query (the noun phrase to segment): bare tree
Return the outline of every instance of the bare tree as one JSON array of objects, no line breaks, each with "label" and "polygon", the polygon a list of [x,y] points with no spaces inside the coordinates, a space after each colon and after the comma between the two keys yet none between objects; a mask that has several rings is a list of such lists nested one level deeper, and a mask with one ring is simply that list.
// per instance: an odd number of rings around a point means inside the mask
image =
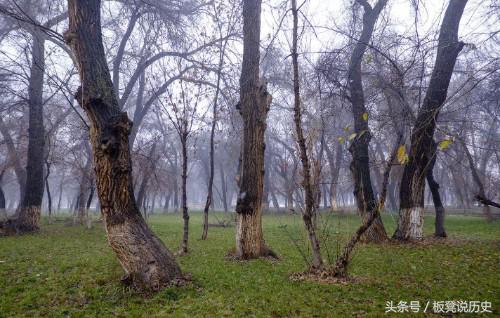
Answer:
[{"label": "bare tree", "polygon": [[400,215],[397,229],[393,237],[399,240],[417,240],[423,238],[424,204],[424,198],[425,180],[431,159],[436,154],[432,150],[434,142],[434,133],[438,115],[447,97],[448,88],[457,57],[465,44],[458,40],[458,28],[467,0],[451,0],[446,11],[441,25],[438,43],[438,49],[434,67],[424,101],[417,116],[411,139],[411,145],[408,164],[405,166],[400,189]]},{"label": "bare tree", "polygon": [[[361,35],[352,52],[348,72],[348,84],[354,122],[354,131],[356,135],[349,148],[352,155],[353,160],[350,167],[354,181],[354,192],[359,212],[365,224],[369,217],[374,214],[377,208],[376,198],[374,196],[369,167],[369,144],[371,137],[371,133],[368,126],[368,113],[365,104],[363,88],[361,66],[364,54],[371,39],[376,22],[380,13],[386,4],[388,0],[379,0],[373,8],[366,0],[358,0],[357,2],[362,5],[364,10],[363,19],[363,27]],[[387,239],[387,235],[381,219],[379,215],[364,235],[367,241],[376,242],[380,242]]]},{"label": "bare tree", "polygon": [[262,229],[262,202],[264,182],[264,154],[265,148],[264,135],[266,128],[266,117],[273,97],[268,93],[265,81],[260,80],[259,71],[260,54],[259,49],[261,21],[261,0],[243,0],[243,57],[240,81],[240,101],[238,105],[243,121],[243,134],[241,147],[240,164],[239,194],[236,209],[237,216],[236,225],[236,256],[243,259],[256,258],[269,255],[271,251],[265,245]]},{"label": "bare tree", "polygon": [[136,204],[132,188],[132,173],[128,138],[130,133],[131,123],[126,114],[121,112],[112,84],[104,53],[101,31],[100,0],[68,0],[69,27],[64,36],[75,56],[82,85],[75,96],[91,122],[90,137],[93,151],[97,188],[109,242],[127,275],[125,281],[140,289],[147,290],[157,290],[182,277],[181,271],[172,254],[148,227],[144,221]]},{"label": "bare tree", "polygon": [[292,44],[293,81],[294,93],[294,118],[297,140],[302,166],[302,171],[303,177],[302,184],[305,194],[305,208],[303,212],[303,219],[308,235],[313,256],[312,267],[319,268],[323,266],[318,238],[316,234],[316,228],[313,222],[313,218],[317,212],[316,208],[314,188],[311,172],[311,168],[310,159],[308,155],[307,147],[302,126],[302,111],[300,91],[299,69],[297,48],[298,36],[298,21],[299,9],[298,11],[296,0],[292,0],[293,27]]}]

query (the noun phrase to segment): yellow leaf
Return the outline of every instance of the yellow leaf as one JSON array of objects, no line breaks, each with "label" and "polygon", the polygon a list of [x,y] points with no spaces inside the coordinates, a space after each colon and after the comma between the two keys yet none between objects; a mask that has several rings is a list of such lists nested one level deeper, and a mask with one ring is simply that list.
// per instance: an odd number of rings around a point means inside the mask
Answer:
[{"label": "yellow leaf", "polygon": [[397,151],[397,159],[400,164],[405,164],[407,163],[409,158],[406,152],[406,148],[404,144],[402,145],[400,145]]},{"label": "yellow leaf", "polygon": [[348,132],[350,129],[350,125],[348,125],[342,129],[345,130],[343,131]]},{"label": "yellow leaf", "polygon": [[349,142],[350,141],[353,140],[356,136],[358,134],[354,133],[352,134],[348,137]]},{"label": "yellow leaf", "polygon": [[368,113],[366,112],[365,111],[362,115],[362,117],[364,121],[368,121]]},{"label": "yellow leaf", "polygon": [[439,150],[443,151],[444,150],[448,148],[452,143],[454,141],[447,139],[440,141],[438,145]]},{"label": "yellow leaf", "polygon": [[339,143],[343,145],[345,142],[345,138],[343,137],[338,137],[338,139]]}]

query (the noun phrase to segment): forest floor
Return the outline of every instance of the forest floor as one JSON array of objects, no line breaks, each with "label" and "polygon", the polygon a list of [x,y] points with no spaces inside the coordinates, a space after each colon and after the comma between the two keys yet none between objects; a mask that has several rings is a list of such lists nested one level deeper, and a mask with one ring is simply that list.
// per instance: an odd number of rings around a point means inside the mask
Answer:
[{"label": "forest floor", "polygon": [[[281,258],[280,262],[265,259],[246,262],[230,261],[225,256],[234,244],[234,228],[210,227],[207,241],[201,241],[201,213],[191,213],[190,254],[179,259],[182,269],[192,274],[193,283],[183,287],[172,287],[146,298],[122,286],[119,281],[123,273],[107,242],[102,224],[98,222],[92,230],[65,225],[63,221],[50,225],[45,222],[39,234],[19,237],[0,238],[0,317],[258,317],[384,317],[387,302],[418,301],[421,307],[418,314],[410,313],[400,316],[421,317],[426,303],[431,302],[427,312],[432,312],[433,301],[491,301],[493,312],[486,317],[500,316],[500,223],[487,224],[483,218],[468,216],[447,216],[446,226],[449,236],[447,240],[429,240],[419,244],[405,245],[389,243],[382,245],[363,244],[357,247],[350,270],[356,282],[334,285],[290,280],[288,275],[306,269],[300,250],[308,254],[301,218],[287,215],[265,216],[263,221],[266,242]],[[355,215],[336,216],[322,216],[321,222],[324,257],[333,260],[343,243],[360,222]],[[178,248],[182,233],[182,220],[179,214],[151,216],[148,222],[164,242],[174,251]],[[395,224],[393,216],[384,214],[384,222],[390,234],[394,231]],[[428,236],[432,234],[434,220],[431,216],[425,218],[425,231]],[[229,218],[218,213],[218,219]]]}]

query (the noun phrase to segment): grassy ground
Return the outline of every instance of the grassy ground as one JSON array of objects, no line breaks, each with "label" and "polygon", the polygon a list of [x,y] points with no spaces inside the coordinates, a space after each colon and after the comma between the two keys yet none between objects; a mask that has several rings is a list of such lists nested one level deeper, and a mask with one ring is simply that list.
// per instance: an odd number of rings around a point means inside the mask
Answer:
[{"label": "grassy ground", "polygon": [[[81,227],[70,227],[61,223],[43,226],[40,234],[0,239],[0,317],[331,317],[375,317],[384,316],[386,301],[419,301],[423,305],[427,302],[452,300],[491,301],[494,312],[489,317],[500,316],[500,224],[487,224],[481,217],[448,216],[446,225],[450,237],[447,242],[406,246],[389,244],[383,246],[361,245],[356,251],[350,272],[360,280],[356,283],[341,285],[330,285],[308,282],[289,281],[288,274],[306,269],[299,250],[308,253],[300,218],[296,216],[265,216],[264,223],[266,242],[282,257],[282,261],[259,260],[242,263],[225,260],[226,253],[234,244],[234,228],[209,228],[209,240],[201,242],[201,214],[193,214],[191,221],[191,253],[179,259],[183,270],[192,273],[193,285],[177,288],[170,288],[146,299],[121,286],[119,282],[122,271],[106,242],[105,233],[99,224],[89,231]],[[325,258],[334,258],[341,244],[359,223],[356,216],[322,217]],[[152,216],[148,222],[169,247],[176,250],[181,240],[181,215]],[[389,214],[383,219],[390,234],[394,229],[394,219]],[[426,218],[426,234],[432,234],[433,219]],[[297,247],[292,243],[292,239],[297,239]],[[423,314],[406,314],[417,317]]]}]

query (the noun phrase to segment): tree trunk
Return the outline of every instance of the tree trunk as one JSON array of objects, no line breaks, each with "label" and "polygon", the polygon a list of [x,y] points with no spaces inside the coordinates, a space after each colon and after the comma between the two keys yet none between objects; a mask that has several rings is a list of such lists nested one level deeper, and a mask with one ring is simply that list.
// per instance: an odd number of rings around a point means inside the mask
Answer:
[{"label": "tree trunk", "polygon": [[20,206],[16,223],[16,232],[21,233],[37,231],[39,227],[44,188],[44,175],[43,175],[45,136],[43,120],[43,85],[45,64],[43,35],[36,31],[32,31],[33,42],[32,53],[32,61],[28,92],[29,98],[29,104],[28,155],[26,171],[26,181],[23,199]]},{"label": "tree trunk", "polygon": [[156,141],[155,141],[152,146],[149,153],[147,160],[150,161],[146,165],[145,169],[139,189],[137,196],[137,205],[141,208],[144,204],[145,198],[148,182],[150,179],[151,173],[154,172],[156,159],[154,158],[156,149]]},{"label": "tree trunk", "polygon": [[48,211],[49,225],[52,221],[52,197],[49,184],[49,180],[48,180],[50,173],[50,167],[51,165],[49,161],[47,159],[45,162],[46,166],[45,185],[45,189],[47,194],[48,206]]},{"label": "tree trunk", "polygon": [[13,140],[6,125],[0,116],[0,131],[2,134],[6,147],[8,150],[8,158],[9,164],[12,164],[14,168],[14,172],[16,176],[18,182],[19,188],[19,204],[23,202],[26,180],[26,170],[21,166],[21,162],[19,157]]},{"label": "tree trunk", "polygon": [[224,212],[228,212],[229,211],[228,207],[227,194],[227,186],[225,174],[224,169],[222,162],[221,162],[219,166],[219,169],[221,181],[222,202],[223,204]]},{"label": "tree trunk", "polygon": [[213,106],[211,131],[210,138],[210,160],[209,167],[210,169],[206,203],[204,209],[204,220],[203,225],[202,240],[206,240],[208,233],[208,214],[209,208],[213,203],[213,195],[214,167],[215,166],[214,161],[215,145],[214,147],[215,130],[217,123],[218,112],[217,108],[218,104],[218,100],[220,92],[220,84],[225,52],[225,48],[227,41],[220,44],[219,49],[219,63],[217,71],[217,76],[216,89],[214,97]]},{"label": "tree trunk", "polygon": [[171,193],[170,191],[167,191],[167,193],[165,197],[165,203],[164,201],[163,211],[164,213],[168,213],[170,201]]},{"label": "tree trunk", "polygon": [[[354,121],[354,132],[357,134],[349,148],[353,160],[350,166],[354,182],[354,194],[359,212],[365,224],[367,223],[369,217],[374,214],[377,207],[376,200],[373,191],[369,165],[369,144],[371,137],[368,125],[367,110],[365,106],[361,68],[362,60],[367,47],[372,35],[375,24],[381,11],[388,0],[379,0],[373,8],[365,1],[357,1],[363,5],[364,9],[362,33],[354,48],[352,53],[348,71],[349,72],[348,81],[352,110]],[[387,234],[379,214],[370,226],[364,233],[363,239],[369,242],[381,242],[387,240]]]},{"label": "tree trunk", "polygon": [[381,191],[379,199],[373,214],[369,216],[357,230],[346,245],[344,247],[342,252],[338,257],[331,271],[334,277],[347,277],[348,273],[347,268],[350,261],[352,253],[357,243],[359,242],[363,235],[370,227],[380,215],[380,211],[384,209],[390,175],[397,153],[399,145],[403,138],[403,134],[400,134],[394,145],[394,146],[386,164],[385,170],[383,174],[383,180],[381,186]]},{"label": "tree trunk", "polygon": [[441,25],[435,64],[424,100],[417,117],[411,138],[411,144],[408,163],[404,168],[400,191],[400,206],[398,227],[394,235],[397,240],[417,240],[423,238],[425,180],[432,153],[432,147],[436,122],[441,108],[447,97],[447,91],[458,54],[462,50],[464,43],[458,41],[458,31],[460,20],[466,4],[468,0],[450,0]]},{"label": "tree trunk", "polygon": [[95,191],[94,182],[91,178],[90,183],[90,189],[89,194],[86,205],[86,210],[85,208],[86,214],[86,227],[87,229],[91,229],[92,225],[92,218],[90,213],[90,209],[94,194]]},{"label": "tree trunk", "polygon": [[331,178],[330,191],[329,195],[330,197],[330,203],[331,207],[334,211],[338,209],[337,194],[337,188],[340,170],[340,166],[342,161],[342,145],[339,143],[336,150],[335,157],[334,159],[333,151],[326,144],[325,151],[330,168],[330,174]]},{"label": "tree trunk", "polygon": [[64,170],[60,181],[59,188],[58,202],[57,207],[57,213],[60,213],[62,200],[63,192],[64,183],[65,175],[65,170]]},{"label": "tree trunk", "polygon": [[[478,189],[478,193],[477,193],[476,197],[478,196],[484,198],[486,198],[486,192],[483,184],[476,168],[473,158],[464,141],[462,140],[460,141],[464,150],[466,154],[473,178],[474,182],[475,182]],[[490,208],[488,204],[484,204],[484,207],[483,207],[486,218],[489,222],[493,221],[493,216],[490,210]]]},{"label": "tree trunk", "polygon": [[241,165],[239,185],[240,189],[236,207],[237,218],[236,223],[236,257],[243,259],[250,259],[269,255],[269,250],[265,245],[262,229],[262,203],[264,176],[264,158],[265,146],[264,137],[267,114],[272,98],[268,92],[265,81],[261,82],[259,78],[261,7],[261,0],[243,0],[243,57],[240,81],[240,101],[238,105],[243,121],[243,133],[241,157]]},{"label": "tree trunk", "polygon": [[426,178],[431,192],[435,210],[436,215],[435,220],[435,231],[434,235],[437,237],[447,237],[447,235],[444,227],[445,211],[444,207],[442,203],[440,194],[439,189],[439,185],[434,178],[433,171],[437,157],[436,151],[437,149],[437,144],[433,141],[433,146],[431,159],[429,165],[427,172]]},{"label": "tree trunk", "polygon": [[297,138],[297,142],[300,153],[300,157],[302,164],[302,171],[303,177],[302,184],[305,194],[305,208],[302,217],[308,234],[309,242],[311,246],[312,254],[312,268],[321,268],[323,264],[321,256],[319,241],[316,232],[316,227],[313,221],[314,216],[317,212],[316,207],[314,190],[314,186],[311,174],[311,168],[310,161],[308,156],[306,143],[302,126],[302,108],[300,94],[299,72],[297,47],[298,35],[298,12],[296,0],[292,0],[293,27],[292,44],[293,83],[294,91],[294,114],[295,130]]},{"label": "tree trunk", "polygon": [[0,173],[0,222],[6,221],[8,218],[6,210],[6,203],[5,196],[4,192],[2,188],[2,181],[5,170],[2,170]]},{"label": "tree trunk", "polygon": [[184,131],[181,139],[182,153],[182,185],[181,183],[182,189],[182,206],[183,228],[183,239],[181,249],[182,254],[188,253],[189,224],[189,216],[187,202],[187,165],[188,161],[187,148],[187,142],[188,134]]},{"label": "tree trunk", "polygon": [[174,187],[174,198],[173,202],[174,208],[174,212],[178,212],[179,204],[179,195],[178,176],[178,166],[177,151],[175,151],[174,156],[174,166],[175,164],[174,171],[174,183],[173,181]]},{"label": "tree trunk", "polygon": [[119,260],[126,274],[126,282],[141,290],[158,290],[178,279],[182,279],[182,273],[172,254],[150,229],[144,221],[136,204],[132,187],[132,168],[128,138],[132,124],[125,113],[120,111],[109,73],[102,43],[100,16],[100,0],[68,0],[69,28],[65,35],[65,39],[72,49],[76,59],[81,83],[76,98],[87,114],[90,122],[90,138],[93,150],[97,189],[109,243]]}]

